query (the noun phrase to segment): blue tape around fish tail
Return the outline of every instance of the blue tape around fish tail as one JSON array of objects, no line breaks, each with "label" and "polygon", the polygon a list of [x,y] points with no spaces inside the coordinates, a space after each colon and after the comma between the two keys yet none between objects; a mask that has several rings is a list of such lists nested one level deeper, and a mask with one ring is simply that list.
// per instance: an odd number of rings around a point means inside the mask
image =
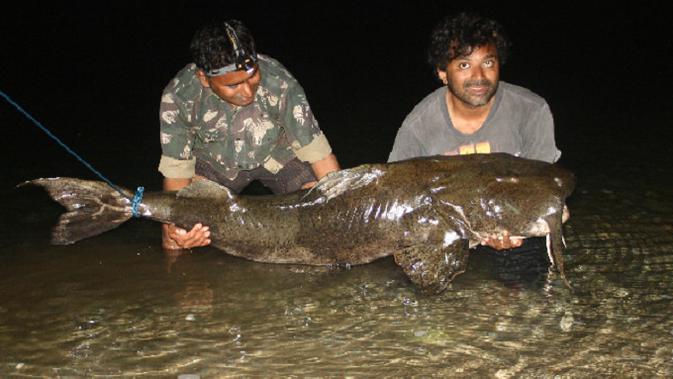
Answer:
[{"label": "blue tape around fish tail", "polygon": [[132,215],[135,217],[140,217],[139,213],[138,212],[138,206],[141,202],[143,197],[144,187],[142,186],[138,186],[136,192],[132,201]]}]

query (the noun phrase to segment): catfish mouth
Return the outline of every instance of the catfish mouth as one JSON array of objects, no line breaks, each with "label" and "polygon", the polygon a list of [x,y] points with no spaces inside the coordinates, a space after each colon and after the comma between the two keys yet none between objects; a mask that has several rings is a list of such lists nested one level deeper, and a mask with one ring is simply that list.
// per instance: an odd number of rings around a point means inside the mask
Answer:
[{"label": "catfish mouth", "polygon": [[[480,244],[487,239],[504,239],[506,234],[508,238],[519,239],[523,239],[531,237],[547,237],[552,233],[552,229],[546,218],[553,214],[558,213],[558,209],[553,208],[549,208],[547,216],[539,217],[536,220],[525,223],[523,229],[515,228],[509,229],[506,227],[499,227],[498,230],[487,232],[475,232],[469,242],[469,247],[472,248]],[[562,214],[562,223],[564,223],[568,220],[570,215],[567,206],[563,205]]]},{"label": "catfish mouth", "polygon": [[544,218],[540,217],[534,221],[527,224],[523,229],[515,230],[511,230],[506,228],[502,228],[493,232],[482,232],[476,233],[476,240],[470,240],[470,248],[480,244],[482,240],[491,239],[497,239],[501,240],[505,238],[505,236],[512,239],[523,239],[531,237],[543,237],[549,235],[551,231],[551,228],[549,224]]},{"label": "catfish mouth", "polygon": [[[527,227],[526,235],[522,236],[509,236],[512,237],[518,237],[522,238],[534,236],[548,236],[551,232],[551,228],[548,221],[547,222],[546,217],[558,213],[558,209],[550,208],[550,211],[547,216],[539,218],[532,223]],[[569,211],[566,205],[564,203],[561,218],[561,223],[565,223],[569,219],[570,215]]]},{"label": "catfish mouth", "polygon": [[[538,236],[539,237],[548,235],[550,233],[551,229],[548,222],[543,218],[538,218],[537,220],[529,225],[526,232],[524,236],[516,236],[522,238],[534,236]],[[514,235],[510,237],[515,237]]]}]

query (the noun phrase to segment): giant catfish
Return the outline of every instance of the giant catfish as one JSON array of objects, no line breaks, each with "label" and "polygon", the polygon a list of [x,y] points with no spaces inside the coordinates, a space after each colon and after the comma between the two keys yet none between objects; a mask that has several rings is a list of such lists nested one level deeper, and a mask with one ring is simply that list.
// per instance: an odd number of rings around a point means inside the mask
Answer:
[{"label": "giant catfish", "polygon": [[[314,188],[283,195],[246,196],[234,194],[226,188],[208,180],[197,180],[178,192],[153,192],[145,194],[135,209],[139,216],[166,223],[172,223],[188,229],[197,222],[210,226],[212,245],[232,255],[258,262],[312,265],[360,265],[391,255],[412,281],[427,292],[441,293],[452,280],[466,269],[469,249],[487,238],[502,236],[506,231],[513,237],[547,236],[548,251],[552,264],[565,280],[563,259],[562,220],[566,199],[575,188],[574,174],[554,164],[520,158],[505,154],[475,154],[466,156],[421,158],[386,164],[367,164],[333,173],[321,179]],[[114,228],[132,217],[132,193],[126,190],[117,190],[103,182],[66,178],[44,178],[25,182],[45,187],[51,197],[67,209],[52,232],[52,243],[69,244]]]}]

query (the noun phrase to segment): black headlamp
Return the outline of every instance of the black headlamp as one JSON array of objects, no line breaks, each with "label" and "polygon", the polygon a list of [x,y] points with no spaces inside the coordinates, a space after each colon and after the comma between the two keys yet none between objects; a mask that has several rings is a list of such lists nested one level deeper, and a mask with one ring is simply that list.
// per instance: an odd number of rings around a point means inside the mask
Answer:
[{"label": "black headlamp", "polygon": [[256,67],[257,63],[257,56],[255,52],[247,52],[242,46],[235,30],[229,23],[225,22],[224,24],[227,35],[233,47],[235,56],[233,61],[235,62],[216,69],[212,69],[206,72],[206,76],[220,76],[230,72],[242,70],[249,74],[252,74]]}]

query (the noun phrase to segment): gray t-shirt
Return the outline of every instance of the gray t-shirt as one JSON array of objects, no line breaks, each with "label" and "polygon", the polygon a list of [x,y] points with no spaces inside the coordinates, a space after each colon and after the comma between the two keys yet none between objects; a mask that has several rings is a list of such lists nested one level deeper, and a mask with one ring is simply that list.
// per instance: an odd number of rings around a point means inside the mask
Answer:
[{"label": "gray t-shirt", "polygon": [[548,105],[544,99],[525,88],[500,81],[494,99],[494,103],[482,127],[472,134],[465,134],[455,129],[451,121],[445,99],[447,90],[445,86],[437,89],[422,100],[405,119],[398,132],[388,161],[392,162],[422,156],[504,152],[520,157],[553,163],[560,159],[561,153],[555,144],[553,119]]}]

